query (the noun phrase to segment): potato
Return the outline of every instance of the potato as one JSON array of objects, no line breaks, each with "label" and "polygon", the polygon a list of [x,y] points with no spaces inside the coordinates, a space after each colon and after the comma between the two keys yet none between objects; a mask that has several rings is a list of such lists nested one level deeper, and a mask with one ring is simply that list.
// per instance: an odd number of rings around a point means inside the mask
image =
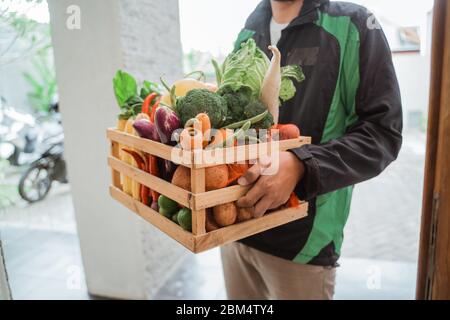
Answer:
[{"label": "potato", "polygon": [[228,180],[228,169],[227,165],[217,165],[219,166],[209,167],[205,169],[205,174],[206,178],[205,187],[206,191],[214,190],[223,188],[227,186]]},{"label": "potato", "polygon": [[206,215],[205,226],[206,232],[207,232],[213,231],[219,229],[219,227],[215,221],[212,212],[209,212],[212,210],[207,210]]},{"label": "potato", "polygon": [[216,222],[219,226],[223,227],[231,225],[236,221],[237,217],[237,208],[234,202],[229,203],[216,206],[213,209],[213,215]]},{"label": "potato", "polygon": [[[217,165],[219,166],[209,167],[205,169],[205,187],[206,191],[214,190],[226,187],[228,182],[228,169],[227,165]],[[189,168],[179,165],[174,173],[172,180],[172,184],[173,184],[186,190],[191,191],[191,173]]]},{"label": "potato", "polygon": [[250,208],[239,208],[238,210],[237,217],[237,221],[240,222],[246,221],[254,218],[252,209]]},{"label": "potato", "polygon": [[179,165],[175,171],[173,176],[172,179],[172,183],[176,186],[180,187],[188,191],[191,191],[191,184],[190,169],[181,165]]}]

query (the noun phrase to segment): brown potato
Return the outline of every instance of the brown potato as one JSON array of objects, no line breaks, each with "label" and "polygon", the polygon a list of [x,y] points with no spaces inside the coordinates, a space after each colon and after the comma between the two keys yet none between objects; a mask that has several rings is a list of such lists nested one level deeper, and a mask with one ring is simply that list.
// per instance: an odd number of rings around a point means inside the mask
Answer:
[{"label": "brown potato", "polygon": [[227,186],[228,180],[228,169],[227,165],[217,165],[219,166],[209,167],[205,169],[205,177],[206,175],[205,187],[206,191],[214,190],[223,188]]},{"label": "brown potato", "polygon": [[206,215],[205,226],[206,232],[214,231],[215,230],[219,229],[219,227],[215,221],[213,216],[212,213],[213,212],[207,212],[210,210],[207,210]]},{"label": "brown potato", "polygon": [[[218,165],[220,166],[209,167],[205,169],[205,187],[206,191],[209,191],[223,188],[227,186],[228,180],[228,169],[227,165]],[[186,190],[191,191],[191,172],[189,168],[179,165],[175,171],[172,180],[172,184],[173,184]]]},{"label": "brown potato", "polygon": [[252,208],[239,208],[238,211],[237,217],[237,221],[240,222],[246,221],[254,218]]},{"label": "brown potato", "polygon": [[229,203],[216,206],[213,209],[213,215],[216,222],[219,226],[223,227],[231,225],[236,221],[237,217],[237,208],[234,202]]},{"label": "brown potato", "polygon": [[175,171],[173,176],[172,179],[172,183],[176,186],[180,187],[188,191],[191,191],[191,184],[190,169],[181,165],[179,165]]}]

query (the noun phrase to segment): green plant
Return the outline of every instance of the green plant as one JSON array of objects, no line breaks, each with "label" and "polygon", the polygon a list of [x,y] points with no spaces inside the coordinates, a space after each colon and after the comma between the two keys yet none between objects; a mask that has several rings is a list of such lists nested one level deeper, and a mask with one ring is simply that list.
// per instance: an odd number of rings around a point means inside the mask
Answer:
[{"label": "green plant", "polygon": [[53,64],[49,62],[48,56],[44,50],[44,53],[39,54],[31,61],[34,68],[34,74],[28,72],[24,72],[23,76],[32,88],[30,92],[27,93],[28,100],[31,106],[38,111],[43,112],[49,112],[49,107],[52,102],[57,90],[56,78]]},{"label": "green plant", "polygon": [[30,9],[35,6],[42,4],[43,0],[0,0],[0,30],[2,30],[2,36],[0,39],[0,67],[41,53],[51,48],[51,43],[50,28],[48,24],[43,24],[29,18],[22,12],[17,12],[13,11],[13,5],[20,7],[27,7]]}]

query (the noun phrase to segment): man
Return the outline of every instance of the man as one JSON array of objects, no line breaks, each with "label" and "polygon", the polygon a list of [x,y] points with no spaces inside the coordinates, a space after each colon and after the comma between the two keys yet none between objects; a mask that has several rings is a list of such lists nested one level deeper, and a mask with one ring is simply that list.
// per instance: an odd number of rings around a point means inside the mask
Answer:
[{"label": "man", "polygon": [[275,43],[282,52],[282,65],[300,64],[307,79],[298,85],[296,97],[280,107],[280,123],[293,123],[299,126],[303,135],[312,136],[312,144],[280,154],[280,168],[275,175],[263,175],[265,168],[270,167],[270,162],[261,160],[238,182],[242,185],[255,184],[238,202],[238,206],[252,208],[257,216],[286,202],[293,190],[302,199],[309,201],[308,217],[267,231],[222,248],[222,257],[227,290],[230,299],[332,299],[335,285],[335,271],[343,240],[343,231],[349,212],[353,185],[378,175],[396,158],[401,146],[402,115],[400,94],[389,47],[383,32],[372,15],[365,9],[354,4],[324,0],[263,0],[247,20],[244,34],[251,34],[260,48],[268,54],[267,46]]}]

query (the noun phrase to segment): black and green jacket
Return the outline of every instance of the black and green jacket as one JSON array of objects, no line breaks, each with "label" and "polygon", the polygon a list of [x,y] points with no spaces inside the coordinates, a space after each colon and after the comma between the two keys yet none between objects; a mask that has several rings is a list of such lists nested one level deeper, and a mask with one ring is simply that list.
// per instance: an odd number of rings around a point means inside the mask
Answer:
[{"label": "black and green jacket", "polygon": [[[308,217],[270,230],[242,240],[244,244],[276,256],[302,263],[330,266],[336,264],[343,241],[343,231],[350,209],[353,185],[378,175],[397,157],[402,141],[402,113],[400,93],[391,57],[391,52],[383,32],[366,8],[350,3],[321,0],[305,0],[301,13],[282,33],[278,46],[282,54],[282,65],[300,64],[307,79],[298,85],[296,97],[280,107],[280,123],[293,123],[299,126],[303,135],[312,136],[312,145],[302,147],[293,151],[305,163],[306,175],[295,191],[301,198],[310,201]],[[263,0],[247,20],[245,29],[254,31],[253,36],[259,47],[269,55],[271,9],[269,0]]]}]

